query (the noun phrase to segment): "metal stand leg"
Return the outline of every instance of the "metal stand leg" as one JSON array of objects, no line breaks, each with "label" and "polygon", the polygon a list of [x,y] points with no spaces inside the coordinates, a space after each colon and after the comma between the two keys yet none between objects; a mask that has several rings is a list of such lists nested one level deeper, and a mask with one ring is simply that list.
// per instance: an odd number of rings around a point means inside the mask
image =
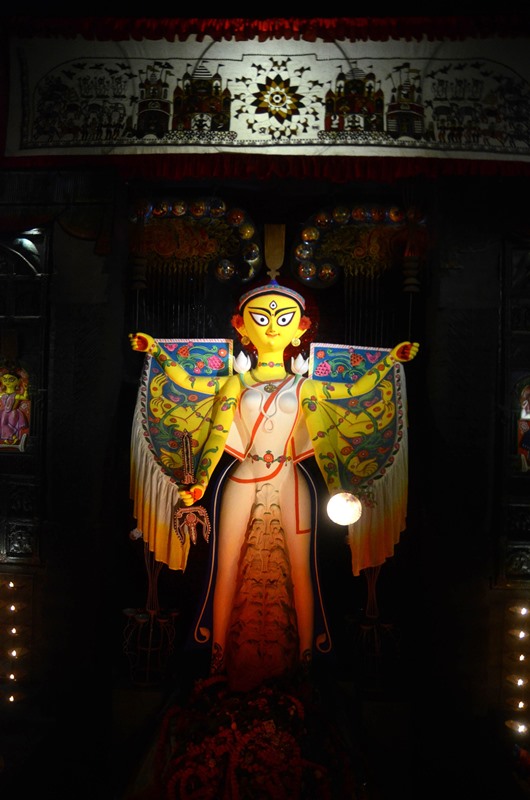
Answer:
[{"label": "metal stand leg", "polygon": [[393,624],[381,622],[380,618],[377,594],[377,583],[382,565],[365,569],[364,572],[367,583],[367,598],[364,618],[359,627],[359,643],[362,666],[365,677],[370,680],[374,680],[376,684],[380,683],[384,669],[387,665],[387,653],[396,652],[398,637],[397,630]]},{"label": "metal stand leg", "polygon": [[146,566],[148,585],[146,605],[145,609],[128,608],[123,610],[127,620],[124,632],[124,651],[129,661],[132,682],[141,685],[157,685],[165,676],[169,658],[174,649],[175,625],[179,613],[176,609],[162,613],[159,606],[158,587],[158,577],[164,564],[155,560],[146,542],[144,545],[144,554]]}]

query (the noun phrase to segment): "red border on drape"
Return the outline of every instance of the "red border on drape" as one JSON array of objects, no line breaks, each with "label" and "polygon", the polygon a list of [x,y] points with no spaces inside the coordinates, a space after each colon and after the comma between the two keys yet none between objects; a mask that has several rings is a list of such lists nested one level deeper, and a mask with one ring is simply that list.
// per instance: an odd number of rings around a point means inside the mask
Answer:
[{"label": "red border on drape", "polygon": [[309,180],[324,180],[339,184],[365,180],[385,183],[417,176],[433,179],[448,176],[487,177],[530,177],[530,163],[511,161],[410,157],[285,156],[238,154],[173,155],[169,154],[104,157],[21,157],[0,159],[0,167],[13,171],[31,169],[62,171],[112,169],[125,180],[140,180],[148,183],[193,180],[237,180],[264,181],[278,179]]}]

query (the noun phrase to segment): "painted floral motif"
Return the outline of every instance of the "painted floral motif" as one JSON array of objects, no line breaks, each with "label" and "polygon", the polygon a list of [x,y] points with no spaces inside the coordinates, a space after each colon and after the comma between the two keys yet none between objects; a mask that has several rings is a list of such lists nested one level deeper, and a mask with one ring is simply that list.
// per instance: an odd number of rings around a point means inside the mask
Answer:
[{"label": "painted floral motif", "polygon": [[302,94],[298,93],[298,86],[292,86],[289,78],[282,78],[279,74],[273,77],[268,76],[263,84],[258,82],[258,91],[253,93],[254,99],[250,105],[256,108],[256,114],[265,114],[281,123],[300,114],[300,109],[305,107]]}]

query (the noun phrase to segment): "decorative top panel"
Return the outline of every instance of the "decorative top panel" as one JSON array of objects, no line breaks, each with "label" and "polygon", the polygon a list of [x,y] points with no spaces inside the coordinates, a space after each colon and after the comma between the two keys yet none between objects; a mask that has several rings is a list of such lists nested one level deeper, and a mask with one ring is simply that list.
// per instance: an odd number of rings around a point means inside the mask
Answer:
[{"label": "decorative top panel", "polygon": [[437,42],[400,40],[351,42],[272,40],[233,41],[191,38],[177,44],[165,41],[88,41],[79,37],[58,42],[47,38],[13,39],[10,60],[10,101],[6,155],[57,154],[116,155],[142,153],[187,153],[250,152],[268,154],[375,156],[448,156],[452,158],[529,159],[530,151],[528,40],[476,39]]}]

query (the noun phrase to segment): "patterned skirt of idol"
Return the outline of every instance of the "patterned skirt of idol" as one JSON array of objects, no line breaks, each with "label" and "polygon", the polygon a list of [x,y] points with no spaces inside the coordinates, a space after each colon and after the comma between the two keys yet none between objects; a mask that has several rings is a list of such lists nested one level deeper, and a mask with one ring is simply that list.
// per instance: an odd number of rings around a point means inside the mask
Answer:
[{"label": "patterned skirt of idol", "polygon": [[[270,679],[295,673],[299,664],[300,633],[293,577],[292,560],[286,529],[296,500],[292,497],[288,511],[278,481],[258,481],[252,485],[252,498],[239,555],[234,597],[230,610],[224,657],[224,667],[230,688],[238,691],[251,689]],[[208,590],[193,633],[196,642],[211,642],[216,629],[211,625],[215,618],[214,599],[220,547],[215,537],[230,536],[230,519],[227,524],[219,523],[223,516],[229,517],[232,510],[238,518],[237,503],[243,504],[245,492],[234,483],[234,473],[220,479],[214,498],[212,526],[213,536]],[[331,644],[322,604],[315,549],[317,539],[313,513],[314,503],[310,504],[311,521],[309,530],[296,535],[307,537],[307,579],[312,597],[304,591],[306,607],[316,625],[315,646],[321,652],[328,652]],[[300,473],[296,481],[299,485],[304,479]],[[224,603],[222,596],[216,602]]]}]

